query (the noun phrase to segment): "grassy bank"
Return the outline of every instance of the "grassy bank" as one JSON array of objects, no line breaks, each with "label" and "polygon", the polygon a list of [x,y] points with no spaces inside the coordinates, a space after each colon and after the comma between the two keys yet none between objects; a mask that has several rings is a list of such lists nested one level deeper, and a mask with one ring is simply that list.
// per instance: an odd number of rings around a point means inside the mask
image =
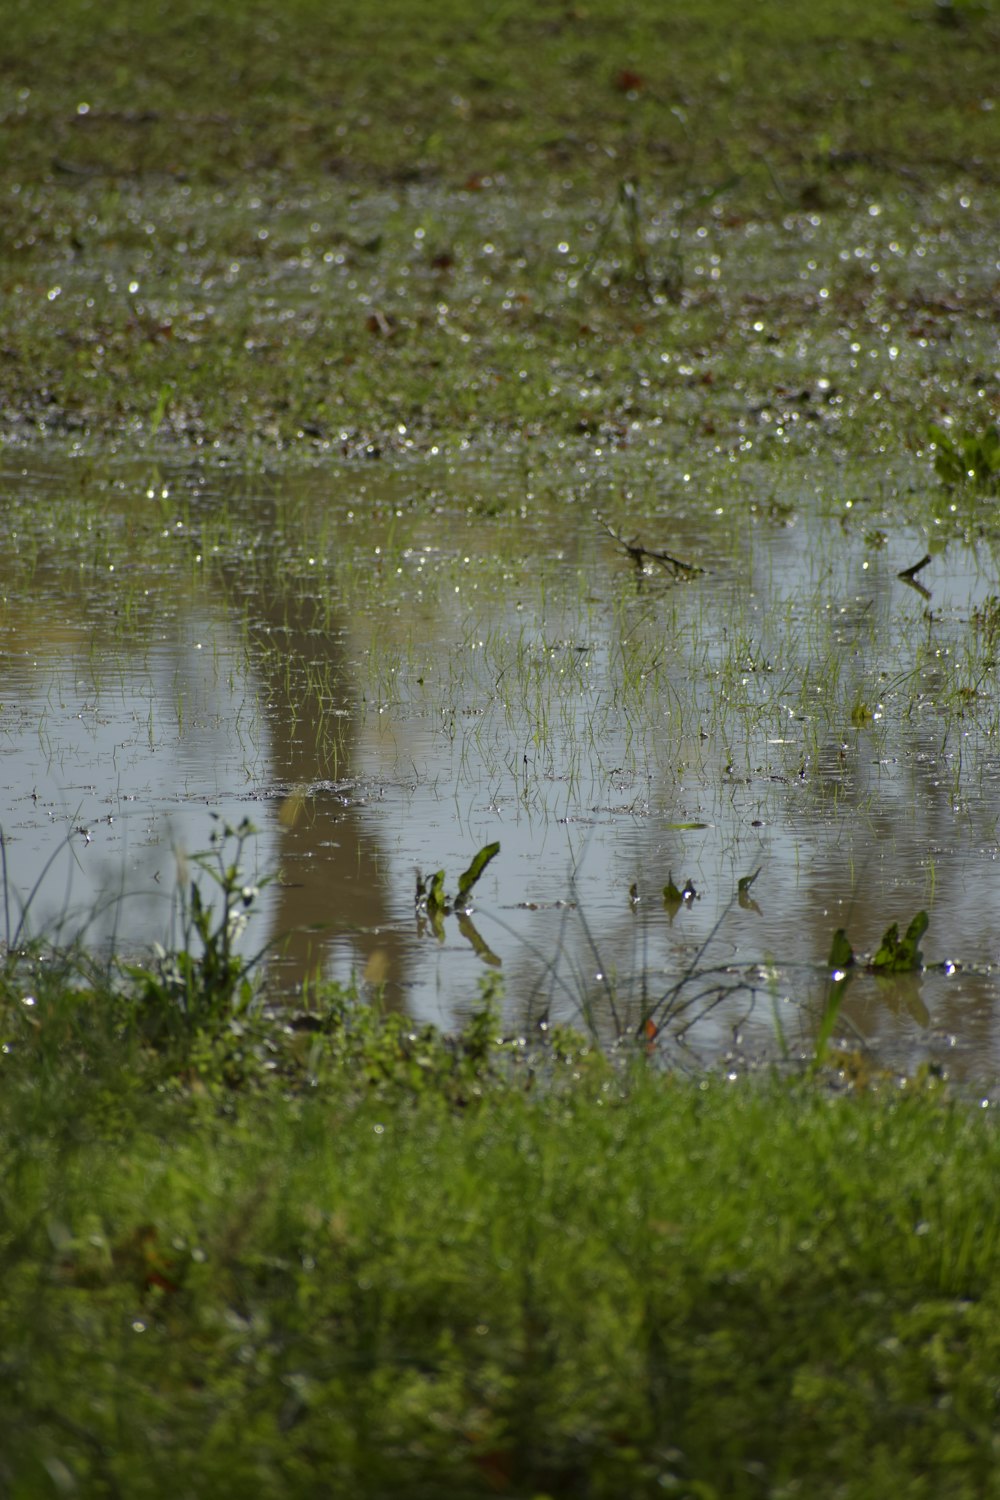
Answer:
[{"label": "grassy bank", "polygon": [[126,976],[37,953],[9,963],[3,976],[0,1213],[0,1483],[7,1496],[493,1496],[989,1496],[997,1493],[999,1145],[992,1112],[919,1081],[841,1093],[834,1079],[674,1079],[639,1057],[613,1063],[566,1034],[536,1049],[499,1037],[489,1002],[460,1038],[444,1038],[325,990],[297,1020],[269,1018],[239,985],[216,1007],[203,968],[184,1008],[157,986],[186,963]]}]

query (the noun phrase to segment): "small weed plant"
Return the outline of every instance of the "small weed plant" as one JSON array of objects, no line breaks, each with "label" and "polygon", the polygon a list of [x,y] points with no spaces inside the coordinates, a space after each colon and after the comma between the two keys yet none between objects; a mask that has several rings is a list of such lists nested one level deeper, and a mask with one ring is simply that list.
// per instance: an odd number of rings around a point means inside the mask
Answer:
[{"label": "small weed plant", "polygon": [[935,448],[934,468],[937,474],[947,484],[953,486],[965,486],[984,494],[997,494],[1000,490],[1000,430],[995,425],[981,432],[949,432],[937,425],[932,425],[928,431]]},{"label": "small weed plant", "polygon": [[255,883],[246,883],[242,865],[245,849],[258,831],[247,818],[234,827],[219,819],[207,852],[195,855],[189,862],[217,888],[218,902],[207,900],[195,874],[187,880],[188,860],[180,856],[177,895],[178,940],[169,951],[157,942],[152,964],[126,964],[126,972],[136,988],[136,1003],[144,1028],[152,1039],[184,1032],[196,1032],[223,1019],[236,1019],[252,1006],[256,994],[251,976],[264,950],[243,958],[238,949],[254,904],[270,877]]}]

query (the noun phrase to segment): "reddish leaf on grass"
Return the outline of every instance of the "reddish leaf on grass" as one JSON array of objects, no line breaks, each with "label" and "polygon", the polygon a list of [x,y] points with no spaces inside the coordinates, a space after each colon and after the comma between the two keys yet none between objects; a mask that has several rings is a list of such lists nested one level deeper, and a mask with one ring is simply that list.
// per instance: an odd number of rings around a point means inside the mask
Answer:
[{"label": "reddish leaf on grass", "polygon": [[501,1449],[484,1449],[473,1454],[472,1462],[479,1471],[489,1489],[499,1493],[509,1488],[512,1479],[513,1463],[513,1456],[509,1451]]},{"label": "reddish leaf on grass", "polygon": [[645,80],[643,76],[634,70],[626,68],[620,70],[614,77],[614,86],[620,93],[640,92],[645,86]]},{"label": "reddish leaf on grass", "polygon": [[166,1293],[175,1293],[179,1291],[179,1284],[172,1281],[159,1271],[150,1271],[145,1278],[145,1289],[156,1288]]},{"label": "reddish leaf on grass", "polygon": [[119,1239],[112,1248],[112,1262],[118,1274],[127,1278],[146,1291],[156,1288],[166,1293],[178,1292],[179,1287],[170,1274],[174,1269],[174,1261],[160,1250],[158,1231],[154,1224],[145,1223],[137,1226]]}]

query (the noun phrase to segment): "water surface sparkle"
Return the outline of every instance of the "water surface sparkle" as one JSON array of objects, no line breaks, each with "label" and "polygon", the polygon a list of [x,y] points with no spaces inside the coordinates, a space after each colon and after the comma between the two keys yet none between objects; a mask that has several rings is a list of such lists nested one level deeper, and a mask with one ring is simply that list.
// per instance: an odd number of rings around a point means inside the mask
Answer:
[{"label": "water surface sparkle", "polygon": [[[665,1045],[700,1060],[728,1051],[810,1047],[833,932],[842,926],[859,954],[874,952],[887,925],[928,910],[924,975],[852,979],[840,1029],[902,1067],[930,1057],[975,1078],[996,1072],[999,761],[995,649],[1000,633],[999,585],[993,545],[935,526],[933,505],[906,506],[892,481],[873,499],[855,473],[765,472],[746,463],[685,479],[679,465],[641,476],[609,462],[540,483],[515,467],[335,467],[266,476],[195,463],[172,471],[133,459],[87,474],[81,459],[54,460],[5,473],[8,501],[3,569],[0,798],[10,889],[28,897],[34,930],[62,924],[133,948],[170,937],[178,849],[205,849],[217,816],[257,824],[256,873],[281,872],[263,894],[250,943],[288,934],[275,968],[290,987],[310,973],[377,982],[415,1015],[449,1023],[474,1004],[483,975],[502,974],[511,1025],[585,1019],[607,1036],[654,1014]],[[449,891],[479,847],[502,845],[475,892],[470,918],[446,917],[442,940],[414,909],[416,878],[444,868]],[[610,538],[599,516],[624,535],[698,564],[705,573],[679,583],[653,560],[641,569]],[[931,549],[931,561],[916,575],[929,597],[898,576]],[[680,903],[663,898],[669,879],[690,890]]]}]

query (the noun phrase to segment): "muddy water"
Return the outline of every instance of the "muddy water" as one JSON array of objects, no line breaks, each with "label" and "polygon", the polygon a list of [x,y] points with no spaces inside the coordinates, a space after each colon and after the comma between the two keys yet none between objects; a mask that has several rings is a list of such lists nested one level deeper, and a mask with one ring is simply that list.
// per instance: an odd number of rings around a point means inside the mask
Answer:
[{"label": "muddy water", "polygon": [[[6,839],[8,931],[27,902],[27,925],[131,949],[177,937],[176,879],[221,823],[255,822],[246,876],[278,873],[260,895],[248,945],[275,941],[274,972],[290,991],[314,974],[384,986],[389,1003],[449,1024],[475,1003],[482,978],[499,974],[512,1026],[583,1020],[608,1037],[654,1010],[663,1047],[698,1063],[726,1054],[809,1050],[824,997],[824,963],[837,927],[869,955],[889,924],[928,911],[922,975],[853,979],[837,1034],[892,1066],[939,1062],[961,1077],[991,1079],[999,1062],[1000,912],[997,563],[994,546],[920,474],[739,466],[697,473],[596,459],[579,465],[354,467],[266,474],[207,461],[176,469],[141,460],[6,456],[3,483],[0,817]],[[415,874],[443,868],[450,891],[477,849],[497,839],[502,847],[477,888],[470,921],[447,916],[442,938],[414,911]],[[706,570],[684,582],[654,559],[637,566],[600,521]],[[694,893],[679,906],[662,896],[669,877]],[[897,576],[930,551],[917,577],[929,596]]]}]

